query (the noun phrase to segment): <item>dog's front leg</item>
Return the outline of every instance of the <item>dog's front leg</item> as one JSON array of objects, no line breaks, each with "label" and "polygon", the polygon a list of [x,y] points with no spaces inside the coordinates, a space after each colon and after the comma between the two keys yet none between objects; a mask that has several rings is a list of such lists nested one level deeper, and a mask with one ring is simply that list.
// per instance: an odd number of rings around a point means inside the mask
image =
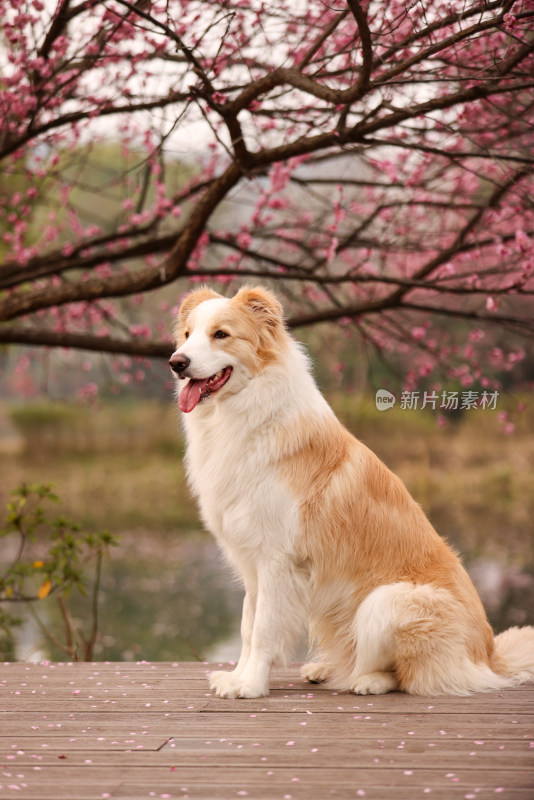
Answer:
[{"label": "dog's front leg", "polygon": [[[232,672],[217,671],[210,674],[210,687],[218,696],[226,698],[251,698],[264,696],[269,693],[269,676],[272,664],[284,660],[292,645],[301,627],[303,618],[301,597],[293,570],[277,562],[262,567],[258,574],[258,592],[249,648],[245,639],[243,643],[243,651],[237,668]],[[245,604],[245,614],[249,610]],[[252,618],[247,617],[247,625]]]},{"label": "dog's front leg", "polygon": [[246,593],[244,597],[241,624],[241,636],[242,646],[240,656],[236,667],[234,671],[236,675],[242,673],[248,662],[251,650],[254,622],[256,610],[257,594],[257,587],[252,591],[246,585]]}]

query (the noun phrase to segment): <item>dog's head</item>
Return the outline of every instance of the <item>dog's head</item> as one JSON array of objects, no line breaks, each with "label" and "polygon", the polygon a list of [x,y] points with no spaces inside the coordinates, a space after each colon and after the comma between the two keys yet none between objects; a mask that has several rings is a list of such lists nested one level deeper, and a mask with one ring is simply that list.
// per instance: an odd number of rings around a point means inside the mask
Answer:
[{"label": "dog's head", "polygon": [[200,401],[212,397],[222,398],[226,394],[239,392],[252,377],[280,358],[287,336],[283,320],[281,305],[273,294],[262,288],[244,287],[230,300],[207,288],[198,289],[186,296],[180,308],[175,334],[177,347],[169,362],[172,370],[178,378],[187,380],[179,395],[179,407],[184,412],[191,412]]}]

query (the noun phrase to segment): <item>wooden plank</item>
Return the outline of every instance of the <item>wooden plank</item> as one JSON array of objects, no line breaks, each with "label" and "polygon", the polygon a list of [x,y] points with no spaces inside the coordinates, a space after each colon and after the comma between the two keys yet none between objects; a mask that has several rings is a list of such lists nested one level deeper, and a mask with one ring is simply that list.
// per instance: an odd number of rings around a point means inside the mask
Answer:
[{"label": "wooden plank", "polygon": [[375,713],[356,718],[349,715],[335,715],[322,713],[273,715],[267,714],[208,714],[191,712],[163,714],[156,712],[133,716],[124,712],[115,713],[89,712],[81,711],[68,717],[62,711],[36,715],[10,712],[0,715],[1,742],[5,736],[30,737],[40,735],[45,731],[55,735],[61,729],[64,735],[75,735],[89,731],[106,735],[128,734],[134,730],[144,729],[168,737],[179,736],[184,729],[190,737],[249,736],[254,739],[260,730],[263,738],[291,738],[305,727],[310,734],[334,737],[342,728],[344,736],[354,739],[376,737],[426,738],[430,737],[474,740],[534,740],[534,725],[526,714],[524,723],[506,715],[483,719],[479,717],[468,721],[461,715],[438,715],[423,718],[407,715],[394,719],[389,715]]},{"label": "wooden plank", "polygon": [[196,713],[202,710],[206,703],[199,699],[189,698],[182,700],[180,698],[145,696],[141,698],[113,696],[109,695],[102,697],[94,696],[71,698],[67,699],[48,695],[44,692],[27,704],[15,702],[2,698],[2,706],[5,711],[11,711],[21,715],[25,713],[36,715],[41,713],[45,709],[49,712],[61,712],[74,706],[81,711],[95,711],[113,713],[120,712],[140,714],[153,712],[178,711]]},{"label": "wooden plank", "polygon": [[[73,719],[67,719],[64,713],[46,714],[44,720],[33,715],[10,713],[0,715],[0,749],[5,742],[11,742],[16,737],[18,741],[31,741],[44,735],[52,739],[58,732],[63,736],[99,735],[118,737],[140,734],[140,728],[152,735],[179,737],[181,731],[187,730],[189,736],[202,738],[246,735],[254,736],[258,726],[247,728],[247,720],[250,715],[233,715],[227,723],[223,714],[217,723],[189,714],[171,714],[167,716],[156,713],[144,716],[142,726],[139,719],[132,719],[130,714],[77,713]],[[516,724],[496,717],[483,723],[478,719],[466,721],[464,717],[438,715],[429,719],[410,718],[407,714],[400,720],[391,720],[390,715],[375,714],[372,719],[366,720],[359,725],[346,725],[345,734],[354,740],[395,735],[417,739],[433,737],[449,739],[480,740],[483,729],[484,740],[534,740],[534,733],[532,723]],[[286,720],[278,714],[274,719],[270,716],[261,721],[261,732],[264,739],[279,739],[301,731],[302,723],[306,721],[306,727],[319,735],[332,736],[339,731],[340,721],[331,715],[314,713],[313,723],[304,715],[295,715]]]},{"label": "wooden plank", "polygon": [[312,728],[328,729],[330,733],[341,728],[351,735],[354,730],[365,730],[372,725],[385,730],[398,730],[407,735],[413,735],[424,724],[435,728],[437,732],[443,730],[447,732],[453,731],[455,735],[465,735],[470,729],[469,725],[477,727],[479,733],[492,730],[500,724],[507,724],[518,738],[525,734],[534,738],[534,712],[521,714],[504,712],[484,715],[473,712],[470,718],[460,714],[437,714],[427,715],[418,713],[393,715],[379,711],[355,712],[338,714],[315,711],[311,705],[306,711],[295,711],[285,714],[273,714],[269,712],[234,712],[226,715],[223,711],[208,713],[201,709],[199,714],[194,715],[190,723],[204,730],[241,730],[246,726],[252,733],[259,724],[271,726],[276,730],[298,729],[302,722],[307,722],[305,727]]},{"label": "wooden plank", "polygon": [[[161,741],[158,749],[138,737],[123,743],[108,743],[107,747],[94,742],[81,743],[68,740],[37,743],[25,750],[19,747],[9,750],[4,759],[19,769],[38,763],[43,766],[57,764],[58,759],[68,761],[69,765],[83,768],[87,761],[100,769],[147,766],[172,768],[177,766],[194,768],[201,765],[203,771],[225,767],[290,767],[296,763],[301,768],[313,768],[326,763],[329,769],[361,769],[373,764],[376,769],[415,768],[439,769],[445,764],[454,764],[455,770],[493,770],[504,776],[509,771],[517,772],[523,767],[528,756],[528,745],[524,743],[509,743],[504,751],[496,745],[484,747],[455,742],[427,743],[421,740],[403,743],[398,740],[345,742],[341,747],[326,740],[304,739],[289,745],[285,742],[252,742],[242,739],[219,741],[174,741],[168,745]],[[529,772],[534,786],[534,764]]]},{"label": "wooden plank", "polygon": [[424,794],[424,783],[416,786],[374,787],[361,788],[358,783],[348,786],[315,787],[312,783],[292,784],[286,787],[258,780],[246,790],[234,790],[225,785],[200,784],[178,787],[174,784],[157,786],[150,782],[113,784],[97,782],[83,785],[76,789],[54,782],[40,785],[38,793],[34,794],[31,789],[21,789],[20,785],[12,795],[4,795],[23,800],[97,800],[101,798],[126,798],[130,800],[145,800],[149,798],[178,798],[196,800],[267,800],[324,800],[330,798],[376,800],[423,800],[463,800],[468,797],[477,800],[532,800],[532,789],[502,788],[502,794],[495,794],[493,789],[468,786],[432,787],[431,794]]},{"label": "wooden plank", "polygon": [[414,775],[430,784],[438,778],[445,778],[453,786],[453,777],[457,777],[464,785],[469,784],[497,788],[502,785],[510,787],[532,788],[532,772],[517,770],[511,770],[504,774],[498,769],[475,768],[471,770],[462,770],[451,767],[429,768],[407,768],[403,765],[378,770],[370,766],[355,770],[351,764],[344,767],[304,767],[299,764],[288,766],[252,765],[222,765],[213,769],[200,769],[196,766],[163,763],[158,766],[151,766],[147,761],[143,765],[121,764],[104,769],[88,758],[83,767],[69,763],[68,759],[51,765],[25,765],[20,768],[3,767],[1,775],[5,777],[33,778],[35,783],[46,777],[50,780],[74,780],[77,773],[87,780],[105,779],[133,784],[138,780],[152,780],[156,786],[172,782],[176,785],[176,779],[190,783],[237,785],[270,777],[272,783],[290,784],[293,776],[322,785],[352,786],[356,778],[364,785],[382,785],[395,786],[400,781],[413,786]]},{"label": "wooden plank", "polygon": [[[431,770],[427,769],[401,769],[381,770],[379,781],[375,769],[306,769],[296,765],[290,768],[250,767],[228,767],[202,771],[178,765],[172,772],[167,768],[159,770],[141,767],[116,767],[106,772],[89,765],[82,769],[66,764],[60,766],[34,767],[23,772],[4,772],[0,780],[16,783],[25,790],[16,797],[42,797],[47,786],[55,787],[58,797],[83,798],[84,787],[92,786],[103,792],[116,794],[118,787],[128,788],[138,796],[148,797],[150,791],[156,791],[156,797],[168,791],[172,797],[183,796],[182,788],[187,787],[192,797],[197,797],[194,786],[210,787],[212,793],[225,789],[222,796],[239,797],[239,792],[246,792],[251,796],[259,796],[255,793],[258,783],[277,788],[279,798],[286,792],[295,793],[304,788],[312,797],[330,797],[332,789],[350,789],[353,793],[345,796],[358,797],[357,788],[368,791],[374,787],[389,788],[389,793],[384,798],[397,798],[396,788],[411,789],[414,797],[434,796],[436,789],[445,789],[451,793],[460,787],[464,793],[470,790],[476,793],[474,800],[486,789],[496,798],[501,798],[506,793],[496,790],[505,789],[510,797],[515,797],[518,790],[522,789],[532,797],[532,784],[528,776],[512,772],[503,777],[498,771],[483,770],[463,772],[452,769]],[[432,790],[424,794],[425,787]]]},{"label": "wooden plank", "polygon": [[[71,787],[54,779],[41,782],[37,791],[19,778],[18,783],[6,783],[4,796],[24,800],[96,800],[100,798],[126,798],[130,800],[145,800],[149,798],[181,798],[185,800],[226,800],[230,798],[256,800],[324,800],[330,798],[377,800],[423,800],[463,800],[467,798],[478,800],[532,800],[532,788],[499,787],[501,793],[495,794],[493,787],[482,787],[471,783],[440,787],[432,786],[428,794],[424,793],[426,788],[424,778],[418,785],[398,786],[368,786],[357,781],[350,785],[317,786],[311,781],[303,781],[286,785],[267,783],[260,778],[244,784],[248,789],[232,788],[225,784],[203,784],[197,783],[178,786],[176,782],[159,784],[136,777],[136,783],[125,781],[117,784],[113,780],[91,781]],[[11,795],[8,788],[13,785],[17,787]],[[178,780],[179,785],[186,782]]]},{"label": "wooden plank", "polygon": [[492,716],[500,712],[500,706],[508,713],[521,716],[529,713],[528,700],[503,697],[496,695],[480,700],[478,696],[466,698],[452,698],[446,703],[430,698],[414,698],[392,694],[378,698],[371,702],[364,702],[353,695],[333,695],[325,691],[312,697],[296,695],[284,695],[274,692],[267,698],[239,700],[227,700],[216,698],[209,692],[164,683],[159,686],[127,686],[123,684],[87,687],[77,683],[71,686],[44,686],[40,685],[0,688],[3,711],[38,711],[46,703],[48,710],[53,711],[55,706],[71,706],[75,698],[77,708],[87,710],[99,709],[112,704],[116,711],[136,707],[165,711],[174,711],[200,708],[210,712],[230,714],[234,712],[260,712],[268,709],[269,713],[287,713],[304,712],[308,710],[323,711],[333,714],[368,711],[378,711],[396,716],[400,713],[445,714],[478,714]]},{"label": "wooden plank", "polygon": [[98,784],[83,786],[76,792],[62,785],[58,787],[55,783],[40,787],[39,793],[35,795],[29,790],[18,791],[10,796],[26,800],[33,798],[40,800],[96,800],[100,798],[127,798],[127,800],[145,800],[149,798],[178,798],[200,800],[226,800],[233,798],[240,800],[279,800],[285,798],[296,800],[323,800],[331,798],[377,800],[413,800],[430,797],[434,800],[463,800],[467,797],[471,797],[475,800],[494,800],[498,797],[504,800],[532,800],[532,789],[503,789],[503,794],[495,795],[492,789],[481,789],[477,787],[469,792],[471,787],[432,788],[432,794],[423,794],[424,789],[420,787],[373,787],[364,789],[351,787],[331,787],[327,789],[320,788],[317,794],[313,786],[308,784],[293,785],[282,789],[278,786],[258,781],[247,790],[230,790],[225,786],[202,785],[197,784],[185,791],[174,786],[157,787],[157,791],[152,783],[140,783],[134,785],[127,783],[111,787],[107,784]]},{"label": "wooden plank", "polygon": [[130,751],[141,746],[146,750],[157,751],[166,745],[170,740],[164,733],[144,731],[118,732],[111,730],[106,735],[102,732],[59,734],[51,734],[36,736],[28,736],[20,733],[14,737],[0,736],[0,754],[15,753],[19,755],[31,753],[31,758],[36,753],[62,753],[67,746],[70,753],[94,751],[117,752]]},{"label": "wooden plank", "polygon": [[[218,666],[207,662],[199,663],[177,663],[159,662],[155,664],[149,664],[145,662],[77,662],[73,663],[45,662],[28,663],[22,662],[4,662],[1,666],[2,680],[9,679],[10,675],[19,678],[30,675],[33,679],[36,675],[40,675],[46,680],[51,680],[55,677],[62,680],[81,677],[95,678],[100,676],[108,677],[114,675],[137,680],[145,680],[155,677],[182,680],[192,679],[199,680],[208,675],[211,670],[220,668],[231,669],[231,665],[225,664]],[[281,680],[290,680],[290,675],[294,678],[298,677],[298,667],[294,671],[290,670],[290,674],[285,670],[278,670]]]},{"label": "wooden plank", "polygon": [[[351,786],[316,787],[312,782],[295,784],[282,788],[258,781],[246,790],[238,790],[230,795],[227,787],[197,784],[188,791],[178,793],[173,786],[174,792],[161,793],[159,796],[190,798],[197,800],[228,800],[229,796],[239,800],[247,797],[251,800],[279,800],[283,798],[290,800],[323,800],[327,797],[344,799],[351,798],[370,800],[411,800],[430,797],[434,800],[463,800],[468,797],[474,800],[493,800],[497,797],[507,800],[532,800],[532,789],[502,788],[503,793],[496,795],[491,788],[486,789],[456,786],[442,789],[433,787],[430,794],[426,795],[423,785],[398,787],[384,786],[362,788],[356,780]],[[122,786],[114,793],[112,797],[123,797],[134,800],[151,796],[151,786],[126,787]]]}]

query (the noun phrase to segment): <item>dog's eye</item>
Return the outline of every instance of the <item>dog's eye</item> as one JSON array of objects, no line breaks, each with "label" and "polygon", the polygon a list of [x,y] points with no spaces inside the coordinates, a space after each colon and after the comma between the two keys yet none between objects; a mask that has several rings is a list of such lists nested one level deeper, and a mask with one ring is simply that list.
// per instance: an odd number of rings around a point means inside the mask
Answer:
[{"label": "dog's eye", "polygon": [[228,333],[222,330],[217,330],[214,334],[214,338],[217,339],[224,339],[228,337],[229,335]]},{"label": "dog's eye", "polygon": [[189,335],[189,331],[186,331],[184,334],[185,339],[187,339],[188,338],[190,334]]}]

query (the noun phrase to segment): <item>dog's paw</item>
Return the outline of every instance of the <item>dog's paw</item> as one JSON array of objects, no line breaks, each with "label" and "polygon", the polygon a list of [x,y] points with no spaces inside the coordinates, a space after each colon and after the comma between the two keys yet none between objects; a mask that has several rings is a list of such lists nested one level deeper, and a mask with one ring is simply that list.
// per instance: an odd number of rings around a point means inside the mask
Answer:
[{"label": "dog's paw", "polygon": [[320,663],[311,662],[304,664],[301,668],[301,674],[302,678],[312,683],[321,683],[329,679],[331,672],[331,668],[329,664],[325,663]]},{"label": "dog's paw", "polygon": [[350,688],[353,693],[361,695],[375,695],[384,694],[397,689],[397,682],[392,672],[375,672],[358,676]]},{"label": "dog's paw", "polygon": [[262,686],[256,685],[252,682],[245,680],[234,672],[218,671],[210,672],[210,686],[217,696],[224,698],[255,698],[265,696],[269,694],[268,686]]}]

